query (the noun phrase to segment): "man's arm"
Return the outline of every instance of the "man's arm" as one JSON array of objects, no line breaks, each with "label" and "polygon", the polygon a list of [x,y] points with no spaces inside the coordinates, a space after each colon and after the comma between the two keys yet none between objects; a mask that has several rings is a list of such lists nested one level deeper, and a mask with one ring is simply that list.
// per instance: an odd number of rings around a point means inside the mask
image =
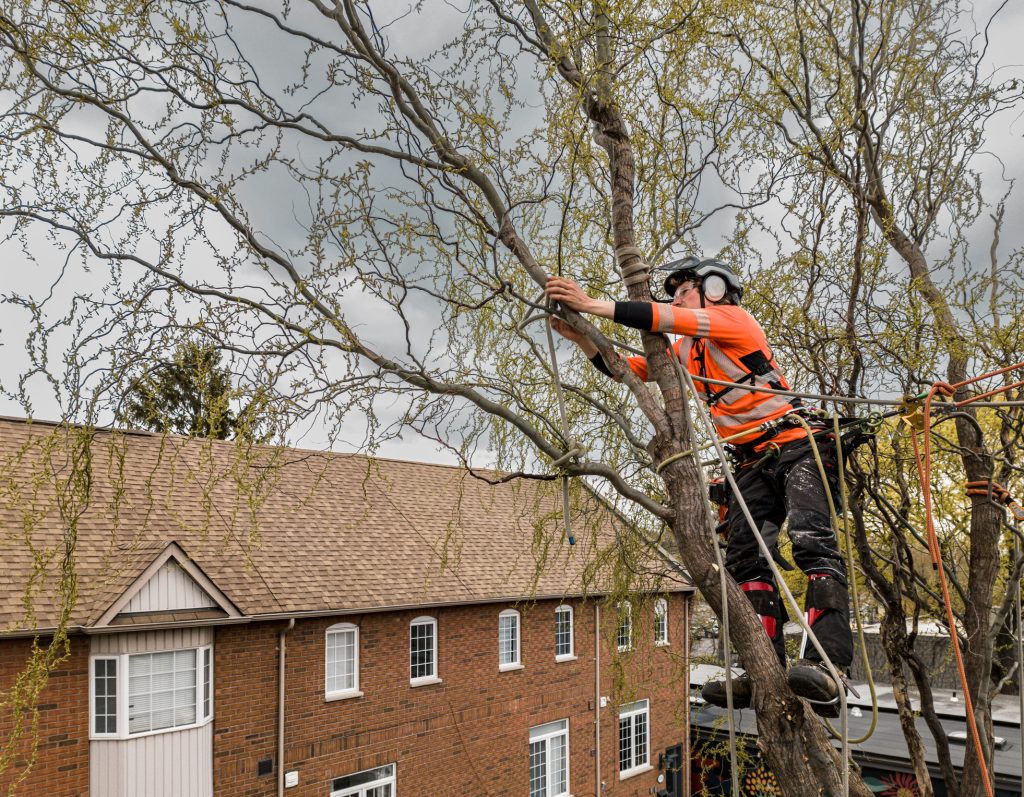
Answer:
[{"label": "man's arm", "polygon": [[625,301],[616,302],[591,299],[574,281],[559,277],[549,277],[546,289],[547,296],[572,309],[610,319],[619,324],[645,331],[707,338],[726,345],[738,345],[750,340],[756,324],[742,308],[730,305],[710,305],[705,308],[695,309],[653,302]]},{"label": "man's arm", "polygon": [[[594,299],[587,295],[574,281],[558,277],[549,277],[545,290],[548,297],[574,310],[610,319],[615,318],[616,304],[645,305],[645,303],[618,303]],[[615,378],[604,361],[596,346],[589,338],[573,329],[559,317],[551,316],[550,323],[553,330],[575,343],[591,361],[595,368],[611,378]],[[643,381],[647,381],[648,377],[646,358],[639,356],[625,358],[628,365]]]},{"label": "man's arm", "polygon": [[555,276],[549,276],[545,288],[547,297],[575,311],[610,319],[614,319],[615,302],[594,299],[585,293],[575,281]]}]

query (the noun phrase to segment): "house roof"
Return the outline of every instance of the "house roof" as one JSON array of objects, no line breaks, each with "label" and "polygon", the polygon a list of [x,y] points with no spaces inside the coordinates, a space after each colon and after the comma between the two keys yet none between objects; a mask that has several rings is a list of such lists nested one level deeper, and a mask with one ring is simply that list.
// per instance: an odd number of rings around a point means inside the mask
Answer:
[{"label": "house roof", "polygon": [[[860,696],[848,695],[848,704],[859,710],[848,714],[850,740],[863,739],[850,745],[851,755],[862,767],[914,771],[890,686],[877,684],[878,717],[871,733],[867,733],[872,726],[871,694],[867,683],[857,683]],[[993,751],[993,772],[999,793],[1019,793],[1021,770],[1021,730],[1019,700],[1016,695],[998,695],[994,703],[993,736],[1004,739]],[[950,744],[950,754],[954,768],[961,769],[965,755],[974,755],[972,742],[966,740],[967,727],[962,703],[951,704],[949,698],[956,695],[953,690],[937,689],[934,694],[939,723],[947,734],[960,734],[960,739]],[[727,723],[728,712],[695,697],[691,717],[696,734],[718,739]],[[938,751],[932,732],[924,718],[918,715],[919,701],[915,696],[915,723],[923,748],[925,761],[936,780],[941,780]],[[734,714],[734,727],[743,742],[752,742],[758,735],[754,711],[736,710]],[[701,688],[706,681],[721,677],[722,668],[712,665],[696,665],[690,672],[691,690]],[[841,747],[841,740],[832,738],[833,747]]]},{"label": "house roof", "polygon": [[[192,439],[141,432],[113,432],[0,417],[0,635],[57,626],[62,552],[72,533],[77,595],[68,625],[85,628],[114,619],[111,613],[168,554],[169,544],[195,565],[194,577],[209,579],[220,603],[249,618],[314,613],[342,613],[604,593],[624,570],[643,573],[642,589],[690,590],[690,585],[659,549],[637,543],[637,534],[586,489],[574,491],[575,547],[564,540],[557,483],[523,479],[493,486],[461,468],[332,453]],[[627,566],[615,565],[620,544],[636,550]]]}]

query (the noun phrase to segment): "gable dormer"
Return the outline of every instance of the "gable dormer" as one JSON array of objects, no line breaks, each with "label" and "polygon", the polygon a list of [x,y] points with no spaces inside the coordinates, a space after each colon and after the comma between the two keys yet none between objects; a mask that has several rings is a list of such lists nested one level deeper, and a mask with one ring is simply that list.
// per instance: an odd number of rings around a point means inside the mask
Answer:
[{"label": "gable dormer", "polygon": [[177,543],[171,541],[106,610],[92,627],[146,625],[242,617],[240,611]]}]

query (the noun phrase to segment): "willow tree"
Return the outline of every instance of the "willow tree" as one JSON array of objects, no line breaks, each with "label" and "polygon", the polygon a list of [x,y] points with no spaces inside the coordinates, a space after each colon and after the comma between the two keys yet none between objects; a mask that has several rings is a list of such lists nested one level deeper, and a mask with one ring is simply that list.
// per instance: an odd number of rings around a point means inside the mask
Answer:
[{"label": "willow tree", "polygon": [[[49,379],[69,417],[89,422],[102,417],[140,353],[157,357],[185,334],[231,354],[242,364],[237,385],[277,411],[273,429],[315,416],[341,439],[356,435],[370,448],[413,428],[469,463],[496,465],[510,478],[586,478],[642,525],[670,532],[696,584],[717,612],[724,613],[697,463],[684,456],[659,471],[658,464],[692,446],[686,395],[658,335],[641,335],[653,385],[643,384],[617,360],[610,332],[569,313],[568,322],[593,340],[621,381],[613,384],[577,360],[562,363],[564,420],[542,328],[531,324],[546,275],[558,271],[582,279],[594,293],[636,300],[651,298],[644,267],[674,248],[697,248],[696,235],[713,223],[731,231],[727,256],[746,261],[758,209],[771,202],[798,159],[764,150],[760,114],[778,100],[744,37],[713,34],[727,20],[744,20],[755,4],[483,2],[462,13],[444,2],[396,8],[347,0],[259,6],[233,1],[5,4],[0,18],[5,110],[0,121],[6,242],[33,262],[49,290],[7,296],[30,321],[28,374],[17,389],[27,401],[34,380]],[[753,679],[761,745],[787,796],[839,792],[841,766],[817,718],[790,693],[772,649],[742,592],[729,580],[726,600],[734,644]],[[804,171],[822,172],[822,163],[804,157]],[[850,793],[870,793],[855,777]]]},{"label": "willow tree", "polygon": [[[746,105],[761,117],[762,149],[768,159],[792,164],[783,184],[795,187],[792,213],[801,237],[793,252],[800,274],[801,323],[786,319],[794,349],[804,351],[826,390],[863,396],[884,386],[912,396],[941,380],[955,386],[970,377],[1024,360],[1018,305],[1022,287],[1019,250],[1001,260],[999,246],[1003,203],[1012,182],[986,183],[982,172],[992,160],[986,131],[998,114],[1019,104],[1020,82],[986,65],[989,27],[999,15],[974,23],[969,5],[938,0],[904,3],[854,1],[762,3],[715,26],[726,47],[738,43],[754,74]],[[949,452],[935,478],[959,486],[947,498],[943,552],[955,585],[953,601],[959,616],[955,629],[964,648],[967,680],[990,771],[993,640],[1004,623],[1021,565],[1009,558],[1010,536],[1001,507],[984,493],[961,499],[964,481],[1019,480],[1020,409],[1007,406],[998,421],[981,419],[971,406],[945,417],[956,430],[952,440],[941,431],[935,443]],[[913,555],[922,521],[909,437],[884,451],[886,483],[867,472],[861,487],[872,499],[869,523],[861,514],[860,556],[863,569],[888,613],[882,629],[898,683],[906,658],[925,701],[930,697],[929,675],[915,656],[905,623],[905,605],[939,618],[945,614],[931,574],[915,566]],[[984,794],[983,776],[971,746],[960,779],[954,773],[945,735],[930,705],[925,707],[950,794]],[[905,690],[901,690],[901,718],[923,789],[931,790],[922,750]],[[824,335],[814,316],[830,305],[834,309]],[[871,527],[883,534],[872,546],[865,535]],[[971,236],[990,239],[991,247],[971,245]],[[961,386],[953,400],[967,399],[970,389]],[[1012,374],[1001,383],[1007,387],[1020,378]]]}]

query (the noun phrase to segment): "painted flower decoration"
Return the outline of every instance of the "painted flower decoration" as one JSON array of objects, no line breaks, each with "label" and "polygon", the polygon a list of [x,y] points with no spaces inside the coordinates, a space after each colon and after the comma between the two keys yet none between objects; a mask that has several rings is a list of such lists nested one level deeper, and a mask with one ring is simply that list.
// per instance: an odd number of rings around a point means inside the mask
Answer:
[{"label": "painted flower decoration", "polygon": [[880,778],[887,788],[881,793],[881,797],[919,797],[920,792],[918,786],[915,776],[907,773],[891,773]]},{"label": "painted flower decoration", "polygon": [[758,766],[755,770],[748,772],[744,779],[744,792],[747,797],[781,797],[782,792],[773,773],[762,766]]}]

